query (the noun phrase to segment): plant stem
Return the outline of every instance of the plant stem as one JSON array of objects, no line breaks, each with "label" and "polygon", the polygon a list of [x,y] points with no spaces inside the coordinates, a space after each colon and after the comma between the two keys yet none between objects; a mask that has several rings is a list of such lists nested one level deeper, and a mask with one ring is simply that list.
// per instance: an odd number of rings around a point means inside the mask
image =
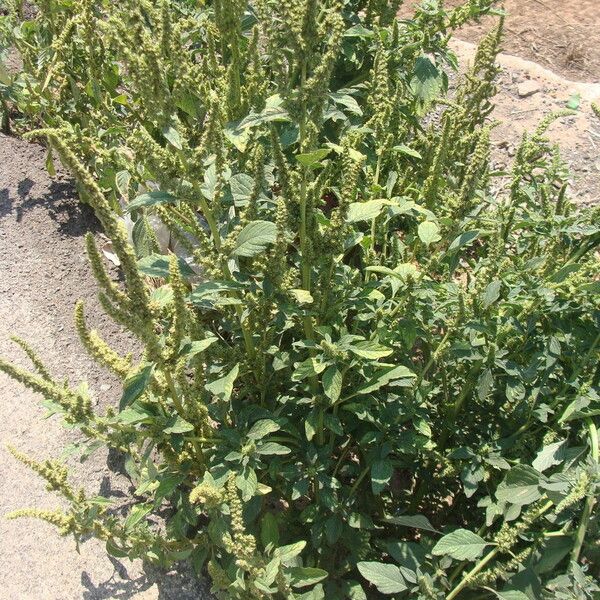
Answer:
[{"label": "plant stem", "polygon": [[[588,493],[581,518],[579,526],[575,534],[575,540],[571,555],[571,561],[577,562],[583,545],[594,505],[596,501],[595,497],[592,493]],[[593,461],[597,463],[599,459],[599,442],[598,431],[596,426],[592,419],[588,417],[585,421],[588,429],[589,440],[591,448],[591,454]]]}]

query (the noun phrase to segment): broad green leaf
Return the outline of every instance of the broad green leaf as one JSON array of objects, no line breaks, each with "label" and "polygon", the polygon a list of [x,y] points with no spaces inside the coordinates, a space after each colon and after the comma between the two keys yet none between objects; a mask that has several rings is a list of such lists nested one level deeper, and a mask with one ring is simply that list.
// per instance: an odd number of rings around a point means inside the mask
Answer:
[{"label": "broad green leaf", "polygon": [[484,292],[483,297],[483,307],[487,308],[499,299],[502,286],[502,282],[499,280],[495,280],[488,284]]},{"label": "broad green leaf", "polygon": [[286,570],[286,574],[290,575],[291,580],[290,582],[292,586],[298,588],[313,585],[327,578],[328,572],[322,569],[310,567],[291,567]]},{"label": "broad green leaf", "polygon": [[135,222],[131,232],[133,244],[137,258],[140,259],[151,255],[155,249],[155,240],[150,223],[145,215],[141,215]]},{"label": "broad green leaf", "polygon": [[458,560],[464,560],[471,561],[477,559],[482,553],[486,546],[491,545],[478,535],[466,529],[457,529],[441,538],[433,548],[432,553],[437,556],[442,556],[446,555]]},{"label": "broad green leaf", "polygon": [[565,459],[566,453],[566,440],[561,440],[544,447],[537,455],[532,464],[533,468],[540,472],[542,472],[552,467],[561,463]]},{"label": "broad green leaf", "polygon": [[403,144],[399,144],[401,145],[394,146],[393,149],[395,151],[415,158],[422,159],[422,158],[421,154],[417,151]]},{"label": "broad green leaf", "polygon": [[387,595],[399,593],[407,589],[404,579],[399,568],[395,565],[377,562],[364,561],[357,563],[357,568],[363,577],[377,588],[380,593]]},{"label": "broad green leaf", "polygon": [[170,193],[162,191],[150,191],[152,192],[143,193],[127,204],[125,208],[125,212],[131,212],[140,208],[153,206],[161,204],[172,204],[176,203],[178,199]]},{"label": "broad green leaf", "polygon": [[504,591],[500,592],[492,590],[499,600],[530,600],[529,596],[523,592],[516,590],[512,590]]},{"label": "broad green leaf", "polygon": [[330,366],[324,371],[322,379],[323,387],[325,395],[334,403],[339,399],[342,387],[342,373],[334,366]]},{"label": "broad green leaf", "polygon": [[423,221],[418,227],[418,235],[421,240],[424,244],[428,246],[433,243],[438,241],[442,238],[439,233],[439,226],[435,223],[431,221]]},{"label": "broad green leaf", "polygon": [[385,458],[386,459],[375,460],[371,467],[371,476],[372,490],[375,495],[379,495],[388,484],[393,474],[393,465],[389,459]]},{"label": "broad green leaf", "polygon": [[264,549],[268,546],[276,547],[279,542],[279,528],[277,519],[273,512],[266,512],[261,519],[260,528],[260,536]]},{"label": "broad green leaf", "polygon": [[435,529],[426,517],[422,515],[401,515],[394,517],[386,517],[385,522],[416,529],[421,529],[435,533],[439,533],[438,529]]},{"label": "broad green leaf", "polygon": [[264,110],[259,113],[252,113],[243,119],[238,126],[238,129],[244,129],[258,126],[265,123],[271,122],[290,121],[290,116],[283,106],[283,99],[277,94],[267,98]]},{"label": "broad green leaf", "polygon": [[163,429],[165,433],[178,434],[189,432],[194,430],[194,425],[185,420],[181,416],[177,415],[172,421],[167,428]]},{"label": "broad green leaf", "polygon": [[510,470],[506,475],[504,480],[498,486],[495,494],[498,501],[519,505],[526,505],[536,501],[541,497],[540,482],[540,474],[532,467],[525,465],[517,465]]},{"label": "broad green leaf", "polygon": [[233,389],[233,385],[239,373],[239,364],[236,364],[225,376],[220,378],[215,381],[205,385],[206,390],[210,392],[221,400],[227,402],[230,400]]},{"label": "broad green leaf", "polygon": [[261,419],[252,425],[246,437],[254,441],[259,440],[269,434],[280,430],[280,426],[274,421],[270,419]]},{"label": "broad green leaf", "polygon": [[409,379],[416,378],[416,374],[402,364],[387,371],[382,374],[376,375],[363,387],[358,390],[357,394],[366,394],[377,390],[386,385],[392,381],[402,379]]},{"label": "broad green leaf", "polygon": [[124,383],[123,393],[119,405],[119,410],[122,410],[131,404],[143,394],[151,380],[154,368],[154,363],[150,364],[146,364],[133,374],[127,377]]},{"label": "broad green leaf", "polygon": [[198,354],[203,352],[214,343],[219,340],[216,336],[212,336],[204,339],[190,342],[186,343],[181,347],[180,351],[180,355],[185,355],[188,359]]},{"label": "broad green leaf", "polygon": [[413,75],[410,82],[411,88],[416,97],[420,99],[423,104],[428,104],[440,94],[443,84],[442,74],[427,56],[423,55],[416,59]]},{"label": "broad green leaf", "polygon": [[[152,277],[165,278],[169,278],[169,257],[165,255],[152,254],[139,260],[137,264],[139,270],[146,275]],[[187,277],[191,277],[195,275],[195,273],[182,257],[178,257],[178,265],[182,276]]]},{"label": "broad green leaf", "polygon": [[382,199],[377,199],[364,202],[350,203],[346,219],[350,223],[354,223],[364,221],[369,221],[378,216],[382,211],[384,207],[391,204],[390,201]]},{"label": "broad green leaf", "polygon": [[124,198],[128,197],[129,190],[129,186],[131,179],[131,174],[126,170],[122,170],[117,172],[115,176],[115,183],[116,189],[120,195]]},{"label": "broad green leaf", "polygon": [[472,230],[463,233],[456,237],[450,245],[448,249],[448,253],[454,252],[458,250],[462,247],[471,243],[478,238],[480,234],[480,230]]},{"label": "broad green leaf", "polygon": [[296,160],[302,165],[306,167],[312,167],[320,163],[320,161],[327,157],[331,150],[330,148],[323,148],[310,152],[296,155]]},{"label": "broad green leaf", "polygon": [[295,365],[295,369],[292,375],[292,381],[301,381],[307,378],[316,376],[325,370],[326,365],[318,360],[316,357],[310,357],[304,361]]},{"label": "broad green leaf", "polygon": [[166,140],[174,147],[179,150],[183,149],[182,148],[182,141],[179,133],[173,126],[169,126],[164,128],[162,132]]},{"label": "broad green leaf", "polygon": [[349,109],[350,112],[357,115],[362,116],[363,112],[355,98],[348,94],[340,92],[329,93],[329,97],[337,104],[339,104]]},{"label": "broad green leaf", "polygon": [[349,347],[349,350],[358,356],[368,359],[374,360],[388,356],[393,353],[393,350],[374,341],[366,340],[357,343],[354,345]]},{"label": "broad green leaf", "polygon": [[233,256],[250,257],[255,256],[263,252],[268,246],[276,241],[277,231],[275,223],[268,221],[262,221],[254,221],[245,226],[237,237],[235,249],[233,251]]},{"label": "broad green leaf", "polygon": [[252,195],[254,186],[254,179],[249,175],[242,173],[238,173],[230,178],[229,183],[232,195],[236,206],[245,206],[249,201]]},{"label": "broad green leaf", "polygon": [[281,444],[274,442],[266,442],[258,446],[256,450],[257,453],[263,455],[288,455],[291,451],[289,448]]},{"label": "broad green leaf", "polygon": [[290,293],[300,305],[305,304],[312,304],[314,301],[314,299],[310,292],[306,290],[298,288],[290,289]]},{"label": "broad green leaf", "polygon": [[247,502],[256,494],[258,483],[256,472],[252,468],[246,467],[242,473],[236,479],[236,484],[238,488],[242,493],[242,501]]},{"label": "broad green leaf", "polygon": [[125,521],[124,524],[126,530],[130,530],[149,514],[153,509],[153,504],[138,504],[133,507]]},{"label": "broad green leaf", "polygon": [[285,564],[300,554],[306,545],[306,541],[300,541],[293,544],[288,545],[280,547],[275,549],[273,553],[273,558],[277,558],[283,564]]}]

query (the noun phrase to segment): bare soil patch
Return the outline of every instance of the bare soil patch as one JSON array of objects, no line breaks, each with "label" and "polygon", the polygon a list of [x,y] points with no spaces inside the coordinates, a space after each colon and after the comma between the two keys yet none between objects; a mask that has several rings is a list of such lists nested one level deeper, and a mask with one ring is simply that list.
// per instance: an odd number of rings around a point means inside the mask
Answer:
[{"label": "bare soil patch", "polygon": [[[504,0],[504,8],[507,14],[505,24],[504,52],[522,57],[536,62],[570,79],[600,82],[600,3],[596,0]],[[464,26],[458,34],[461,39],[474,43],[493,26],[494,18],[486,17],[481,22]],[[421,0],[408,0],[400,11],[402,16],[411,15],[414,6]],[[446,5],[450,7],[462,4],[464,0],[447,0]]]},{"label": "bare soil patch", "polygon": [[[90,359],[80,345],[72,320],[73,305],[80,298],[85,301],[90,324],[100,330],[110,344],[124,351],[135,349],[135,343],[103,313],[96,297],[96,286],[85,255],[83,235],[89,230],[98,235],[99,225],[90,208],[79,203],[68,178],[61,174],[53,181],[46,173],[44,148],[17,139],[0,135],[0,356],[24,367],[30,367],[22,353],[9,339],[12,334],[24,338],[36,348],[58,380],[68,378],[73,385],[87,379],[98,403],[113,402],[120,394],[120,384]],[[3,514],[22,507],[57,508],[61,502],[46,490],[42,480],[14,459],[5,449],[8,443],[38,460],[58,457],[67,445],[77,440],[75,434],[64,429],[56,418],[44,420],[46,410],[41,406],[42,398],[0,373],[0,551],[2,566],[0,573],[0,600],[99,600],[121,598],[141,600],[182,600],[208,598],[202,586],[194,577],[182,570],[166,573],[146,568],[140,562],[118,561],[108,556],[102,543],[92,539],[83,544],[78,554],[74,539],[59,537],[53,527],[40,521],[28,519],[5,520]],[[123,497],[130,481],[120,472],[118,461],[100,451],[83,464],[73,457],[67,459],[76,487],[83,487],[90,493]]]}]

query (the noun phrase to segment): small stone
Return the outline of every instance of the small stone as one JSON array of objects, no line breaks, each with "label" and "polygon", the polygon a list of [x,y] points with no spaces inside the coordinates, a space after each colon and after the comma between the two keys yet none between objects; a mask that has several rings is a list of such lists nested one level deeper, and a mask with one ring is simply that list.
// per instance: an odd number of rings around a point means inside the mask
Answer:
[{"label": "small stone", "polygon": [[533,95],[540,91],[540,87],[539,83],[533,80],[527,80],[520,84],[519,85],[517,90],[520,98],[525,98]]},{"label": "small stone", "polygon": [[100,390],[103,392],[104,392],[108,391],[111,387],[111,385],[109,384],[103,384],[100,386]]}]

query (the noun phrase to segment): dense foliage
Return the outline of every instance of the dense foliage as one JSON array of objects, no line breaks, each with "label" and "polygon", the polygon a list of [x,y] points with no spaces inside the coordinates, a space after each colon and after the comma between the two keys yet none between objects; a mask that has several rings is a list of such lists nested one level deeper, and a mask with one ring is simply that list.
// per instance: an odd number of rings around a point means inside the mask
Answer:
[{"label": "dense foliage", "polygon": [[165,565],[188,558],[200,573],[209,572],[216,595],[223,598],[503,598],[598,598],[598,515],[594,505],[600,482],[598,443],[599,393],[598,212],[580,212],[568,200],[566,167],[544,134],[555,114],[524,138],[508,173],[490,169],[490,122],[501,22],[482,42],[471,69],[448,98],[445,68],[456,64],[447,42],[453,28],[492,10],[488,1],[475,0],[449,11],[437,0],[425,1],[411,20],[397,21],[398,2],[383,0],[216,0],[204,4],[185,0],[39,0],[37,13],[25,21],[16,2],[1,19],[0,38],[21,52],[23,71],[4,75],[1,92],[6,123],[49,141],[49,170],[55,156],[74,174],[83,200],[92,204],[121,263],[122,282],[111,280],[91,234],[86,245],[105,311],[141,340],[141,361],[116,353],[86,323],[83,304],[76,305],[76,327],[89,354],[124,380],[122,397],[104,411],[94,409],[87,387],[67,388],[49,374],[31,348],[19,340],[37,370],[31,373],[0,360],[0,369],[43,395],[50,410],[81,430],[83,457],[104,445],[122,452],[135,490],[125,510],[115,499],[90,496],[69,486],[65,467],[57,461],[35,462],[13,451],[71,503],[68,512],[26,509],[11,516],[39,516],[79,539],[92,534],[104,540],[112,556],[142,557]]}]

